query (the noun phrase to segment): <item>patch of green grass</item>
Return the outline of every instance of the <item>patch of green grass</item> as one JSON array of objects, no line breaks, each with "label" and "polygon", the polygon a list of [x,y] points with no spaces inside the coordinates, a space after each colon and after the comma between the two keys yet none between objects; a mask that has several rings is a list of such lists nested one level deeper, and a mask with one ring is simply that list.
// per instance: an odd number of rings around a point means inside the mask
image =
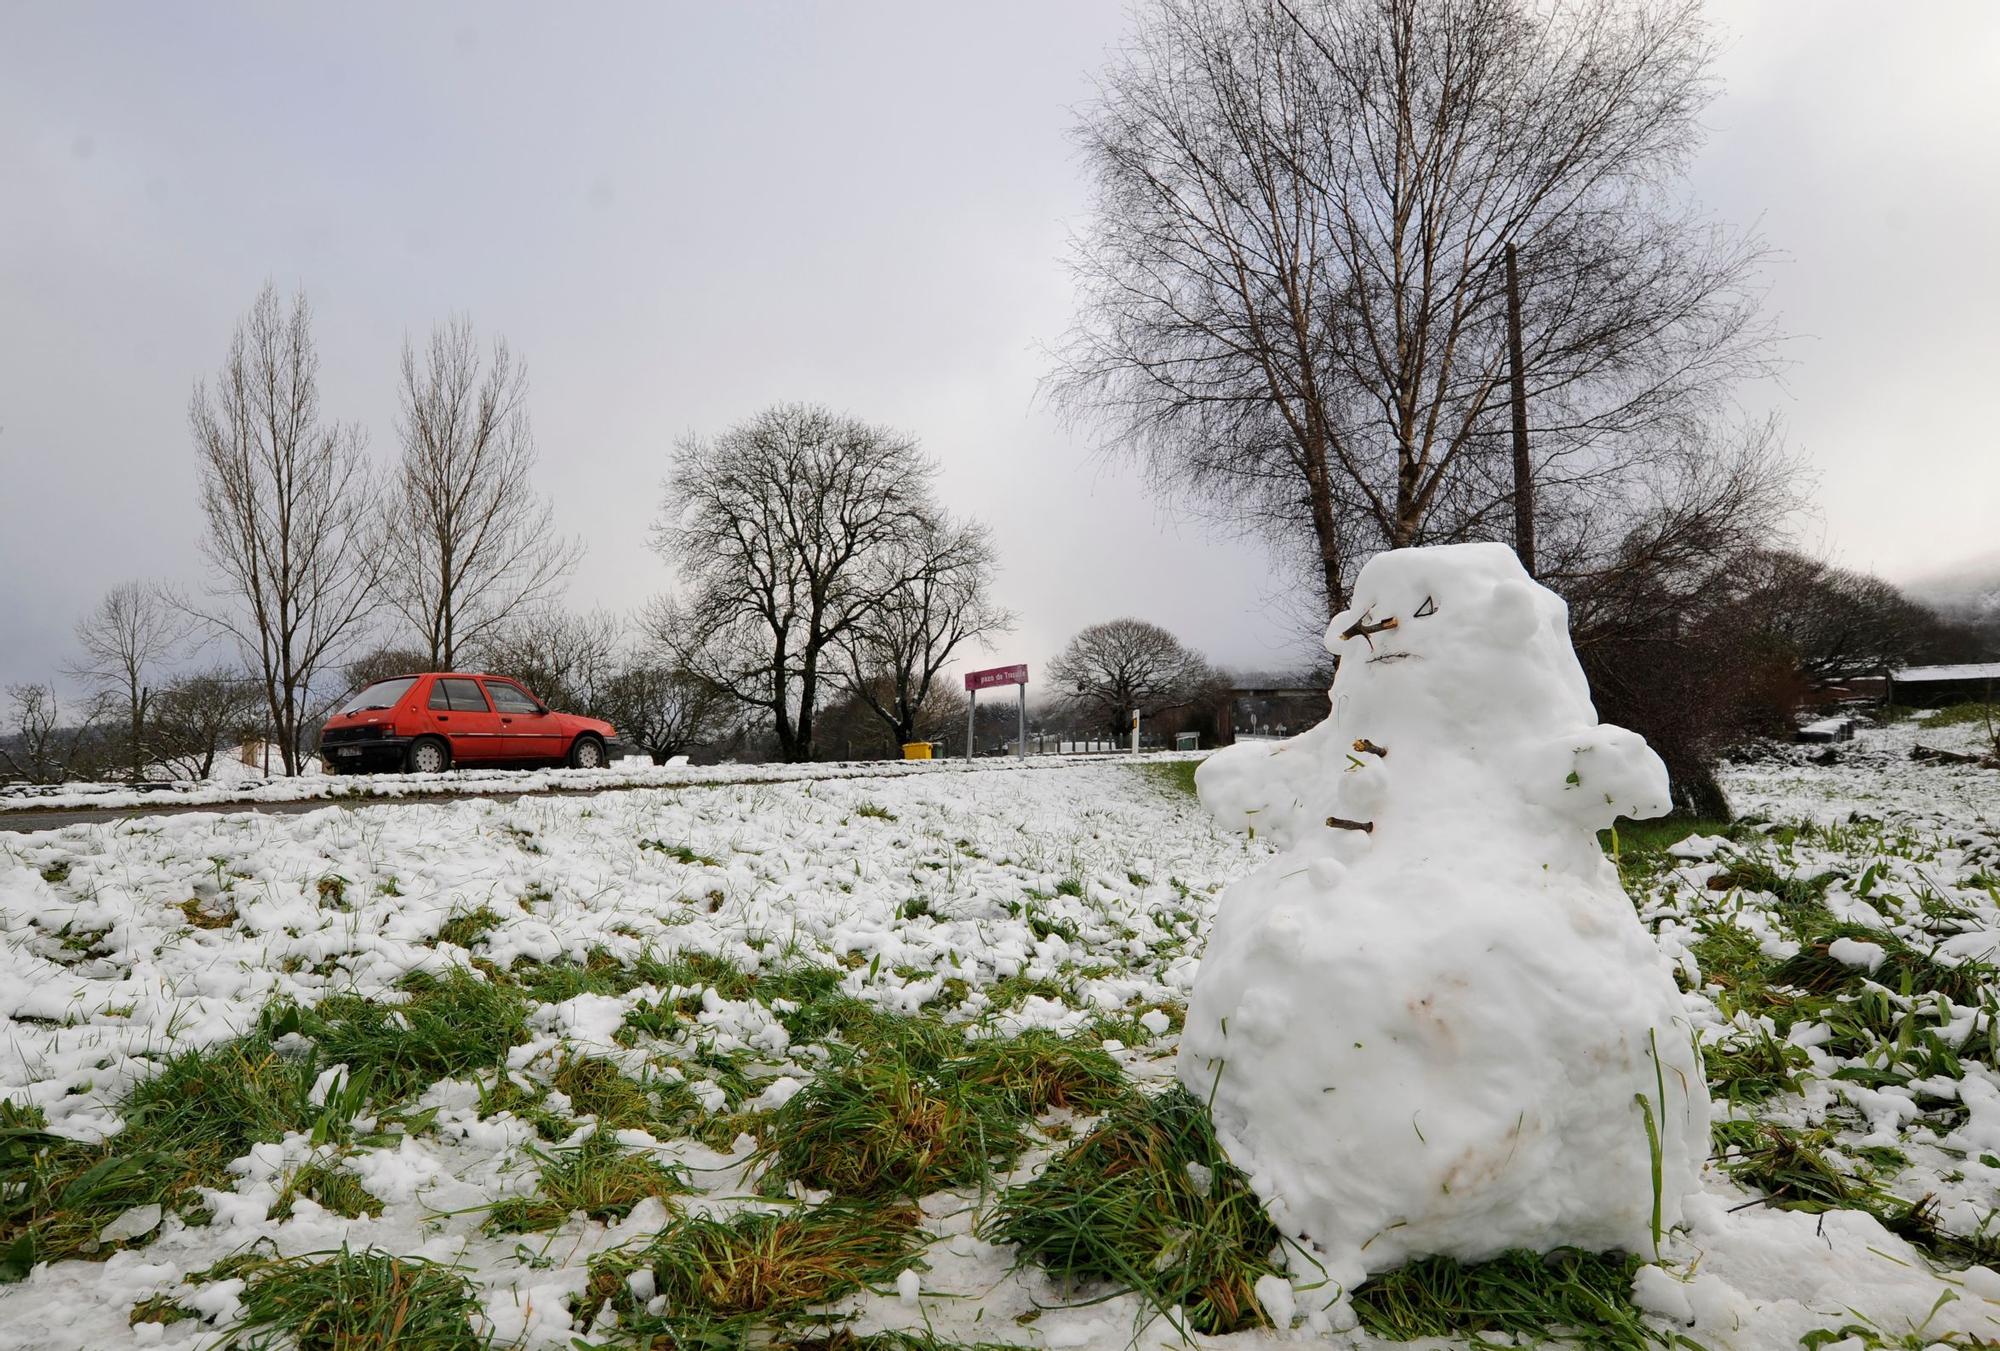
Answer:
[{"label": "patch of green grass", "polygon": [[1667,852],[1672,846],[1695,834],[1733,836],[1738,828],[1725,821],[1672,816],[1643,820],[1620,817],[1613,826],[1598,832],[1599,845],[1617,864],[1622,880],[1629,890],[1641,885],[1655,874],[1665,869],[1672,861]]},{"label": "patch of green grass", "polygon": [[1800,1074],[1809,1068],[1812,1060],[1804,1048],[1778,1038],[1761,1025],[1751,1031],[1738,1031],[1716,1044],[1702,1048],[1707,1080],[1715,1094],[1738,1108],[1760,1104],[1778,1095],[1798,1091]]},{"label": "patch of green grass", "polygon": [[503,917],[489,907],[483,905],[475,910],[454,913],[440,926],[436,938],[437,943],[453,945],[461,948],[470,949],[503,923]]},{"label": "patch of green grass", "polygon": [[200,1314],[165,1295],[155,1295],[134,1303],[127,1324],[135,1327],[141,1323],[153,1323],[168,1325],[187,1320],[201,1318]]},{"label": "patch of green grass", "polygon": [[1184,795],[1192,799],[1197,795],[1195,776],[1202,760],[1178,760],[1165,763],[1150,763],[1136,767],[1143,775],[1169,794]]},{"label": "patch of green grass", "polygon": [[1132,1091],[1120,1067],[1100,1045],[1035,1028],[1013,1037],[988,1037],[969,1041],[966,1052],[945,1067],[956,1080],[982,1093],[1000,1097],[1016,1112],[1033,1117],[1055,1109],[1093,1114],[1122,1103]]},{"label": "patch of green grass", "polygon": [[[1945,1265],[1958,1267],[2000,1261],[2000,1234],[1963,1235],[1946,1230],[1937,1222],[1937,1199],[1930,1195],[1914,1201],[1895,1195],[1877,1180],[1877,1174],[1891,1174],[1908,1165],[1907,1157],[1892,1149],[1858,1149],[1837,1147],[1832,1128],[1799,1129],[1768,1121],[1720,1122],[1713,1130],[1724,1168],[1737,1181],[1764,1193],[1768,1205],[1815,1214],[1830,1209],[1853,1209],[1869,1213],[1888,1229]],[[1842,1166],[1850,1158],[1856,1166]]]},{"label": "patch of green grass", "polygon": [[879,805],[871,802],[864,802],[855,807],[854,814],[866,818],[878,819],[894,822],[899,819],[894,813]]},{"label": "patch of green grass", "polygon": [[2000,704],[1974,701],[1939,708],[1928,712],[1918,721],[1921,728],[1930,729],[1971,724],[2000,726]]},{"label": "patch of green grass", "polygon": [[[884,1285],[918,1260],[918,1212],[915,1206],[859,1206],[831,1203],[787,1213],[741,1213],[725,1221],[707,1216],[677,1216],[642,1248],[614,1251],[594,1259],[584,1302],[592,1310],[609,1301],[619,1316],[622,1332],[651,1347],[745,1346],[748,1329],[761,1322],[777,1323],[862,1289]],[[643,1271],[664,1303],[664,1313],[650,1314],[628,1278]]]},{"label": "patch of green grass", "polygon": [[[1974,961],[1948,967],[1927,956],[1890,931],[1851,924],[1830,923],[1818,928],[1801,951],[1775,968],[1774,979],[1815,994],[1857,993],[1870,982],[1908,994],[1924,991],[1936,992],[1960,1003],[1977,1004],[2000,975],[1992,966]],[[1882,946],[1886,956],[1873,974],[1833,958],[1828,951],[1830,944],[1841,937]]]},{"label": "patch of green grass", "polygon": [[43,881],[52,885],[58,885],[66,881],[71,871],[71,862],[67,860],[59,860],[43,867],[40,871],[40,875]]},{"label": "patch of green grass", "polygon": [[353,1252],[344,1248],[335,1254],[306,1256],[268,1262],[251,1269],[241,1299],[243,1309],[232,1332],[254,1334],[242,1343],[255,1348],[271,1344],[273,1333],[287,1334],[300,1351],[482,1351],[488,1344],[471,1323],[481,1306],[470,1283],[455,1268],[374,1251]]},{"label": "patch of green grass", "polygon": [[652,1097],[642,1085],[623,1073],[612,1062],[596,1057],[570,1056],[551,1075],[551,1085],[569,1097],[575,1115],[593,1116],[604,1129],[642,1128],[656,1120],[658,1114]]},{"label": "patch of green grass", "polygon": [[400,1101],[441,1079],[463,1077],[503,1064],[508,1049],[528,1039],[528,1004],[519,991],[481,977],[467,969],[454,966],[442,979],[423,974],[406,980],[407,1000],[392,1005],[349,995],[332,996],[311,1009],[291,1005],[265,1018],[272,1035],[295,1031],[313,1040],[326,1063],[346,1063],[383,1101]]},{"label": "patch of green grass", "polygon": [[1709,889],[1718,891],[1737,889],[1768,893],[1777,899],[1776,914],[1802,936],[1806,930],[1833,922],[1825,907],[1824,898],[1828,887],[1839,874],[1828,871],[1808,878],[1784,874],[1763,858],[1735,858],[1708,882]]},{"label": "patch of green grass", "polygon": [[981,1230],[989,1240],[1017,1246],[1022,1257],[1061,1277],[1107,1281],[1141,1292],[1162,1312],[1178,1305],[1195,1331],[1217,1334],[1268,1324],[1253,1289],[1258,1278],[1276,1271],[1270,1259],[1281,1238],[1241,1174],[1224,1156],[1203,1104],[1177,1085],[1157,1097],[1132,1097],[1111,1111],[1100,1125],[1057,1158],[1035,1180],[1006,1192]]},{"label": "patch of green grass", "polygon": [[1069,1002],[1075,993],[1066,984],[1049,977],[1031,977],[1022,972],[998,979],[987,986],[985,992],[992,1008],[997,1011],[1007,1011],[1018,1007],[1031,997],[1038,997],[1054,1001]]},{"label": "patch of green grass", "polygon": [[539,1163],[539,1179],[535,1193],[502,1201],[492,1210],[486,1227],[495,1233],[540,1231],[555,1228],[575,1212],[604,1223],[623,1218],[648,1197],[664,1198],[693,1191],[684,1169],[666,1167],[645,1155],[622,1147],[610,1136],[599,1132],[574,1149],[531,1151]]},{"label": "patch of green grass", "polygon": [[269,1213],[271,1219],[284,1220],[292,1215],[296,1198],[304,1197],[345,1218],[379,1217],[383,1208],[382,1202],[365,1188],[359,1176],[349,1170],[332,1163],[312,1163],[299,1168],[287,1179]]},{"label": "patch of green grass", "polygon": [[1352,1301],[1362,1327],[1373,1335],[1398,1342],[1426,1338],[1460,1338],[1485,1333],[1510,1334],[1525,1343],[1563,1336],[1592,1348],[1642,1348],[1656,1345],[1671,1346],[1682,1339],[1647,1325],[1630,1300],[1631,1280],[1642,1259],[1629,1253],[1593,1254],[1567,1248],[1544,1254],[1516,1249],[1486,1262],[1465,1264],[1443,1257],[1426,1258],[1371,1278],[1356,1289]]},{"label": "patch of green grass", "polygon": [[276,1142],[292,1131],[308,1132],[317,1143],[340,1137],[361,1104],[361,1093],[343,1087],[320,1105],[310,1101],[321,1063],[317,1056],[280,1056],[268,1035],[257,1035],[172,1056],[118,1104],[125,1129],[102,1144],[88,1144],[49,1133],[40,1114],[10,1107],[0,1111],[0,1280],[20,1279],[35,1262],[78,1256],[109,1256],[119,1243],[100,1243],[100,1230],[129,1209],[157,1204],[166,1213],[194,1214],[200,1206],[199,1189],[229,1186],[228,1165],[258,1143]]},{"label": "patch of green grass", "polygon": [[532,1127],[541,1139],[559,1142],[572,1134],[575,1127],[571,1119],[548,1106],[546,1090],[540,1088],[524,1089],[508,1075],[500,1074],[490,1086],[481,1085],[479,1113],[482,1120],[508,1112]]},{"label": "patch of green grass", "polygon": [[649,838],[639,841],[639,849],[662,853],[685,865],[715,867],[721,866],[716,859],[699,853],[683,843],[671,843]]},{"label": "patch of green grass", "polygon": [[880,1060],[849,1060],[824,1071],[774,1113],[758,1162],[775,1166],[777,1176],[844,1197],[921,1196],[947,1188],[979,1182],[989,1175],[993,1159],[1012,1159],[1024,1142],[1021,1119],[997,1094],[984,1093],[950,1075],[933,1076],[893,1058]]}]

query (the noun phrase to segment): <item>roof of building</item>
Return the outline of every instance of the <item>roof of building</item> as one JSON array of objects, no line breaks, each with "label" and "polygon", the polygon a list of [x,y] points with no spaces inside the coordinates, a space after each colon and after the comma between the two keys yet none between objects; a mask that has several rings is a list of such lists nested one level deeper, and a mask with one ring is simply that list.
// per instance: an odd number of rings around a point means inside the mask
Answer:
[{"label": "roof of building", "polygon": [[1890,673],[1894,681],[1905,683],[1916,683],[1986,679],[2000,681],[2000,662],[1988,663],[1968,663],[1911,667],[1894,670]]}]

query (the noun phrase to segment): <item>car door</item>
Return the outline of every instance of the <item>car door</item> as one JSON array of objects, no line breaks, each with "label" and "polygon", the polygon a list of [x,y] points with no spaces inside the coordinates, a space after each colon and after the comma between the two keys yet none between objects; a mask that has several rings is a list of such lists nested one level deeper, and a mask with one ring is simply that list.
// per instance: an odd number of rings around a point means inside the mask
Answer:
[{"label": "car door", "polygon": [[445,735],[450,743],[454,760],[462,762],[488,761],[506,758],[499,715],[491,708],[477,681],[469,677],[439,676],[433,682],[427,709],[435,729]]},{"label": "car door", "polygon": [[567,752],[558,720],[521,686],[509,680],[488,677],[483,682],[500,719],[501,739],[508,759],[561,759]]}]

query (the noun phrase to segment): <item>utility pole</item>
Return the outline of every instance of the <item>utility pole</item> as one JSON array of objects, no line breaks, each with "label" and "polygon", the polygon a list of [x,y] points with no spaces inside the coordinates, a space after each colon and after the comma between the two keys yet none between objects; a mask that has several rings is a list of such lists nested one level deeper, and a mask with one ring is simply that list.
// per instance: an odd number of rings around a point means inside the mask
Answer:
[{"label": "utility pole", "polygon": [[1536,571],[1533,481],[1529,450],[1526,390],[1521,323],[1521,307],[1515,246],[1510,242],[1505,247],[1505,266],[1508,344],[1510,361],[1515,532],[1515,549],[1525,571],[1532,577]]}]

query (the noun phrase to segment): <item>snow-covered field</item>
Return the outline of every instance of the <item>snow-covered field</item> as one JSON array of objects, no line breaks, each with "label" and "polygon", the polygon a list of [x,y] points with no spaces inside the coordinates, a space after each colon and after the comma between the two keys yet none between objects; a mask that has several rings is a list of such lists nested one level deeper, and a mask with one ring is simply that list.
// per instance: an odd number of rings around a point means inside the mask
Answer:
[{"label": "snow-covered field", "polygon": [[[765,1309],[783,1308],[779,1277],[813,1265],[804,1238],[701,1223],[758,1212],[830,1224],[868,1290],[821,1283],[858,1347],[886,1329],[940,1343],[1105,1348],[1181,1340],[1138,1292],[1057,1280],[992,1238],[992,1207],[1076,1140],[1096,1104],[1086,1092],[1026,1114],[1020,1151],[988,1147],[977,1176],[926,1192],[914,1217],[868,1177],[814,1187],[788,1148],[841,1117],[811,1114],[863,1050],[971,1031],[902,1090],[955,1102],[941,1084],[994,1045],[1031,1045],[1155,1089],[1170,1082],[1181,1019],[1217,895],[1265,850],[1214,828],[1165,767],[1099,762],[972,774],[918,768],[865,779],[784,773],[758,783],[642,787],[603,795],[138,820],[0,840],[0,1214],[0,1347],[215,1346],[249,1325],[310,1329],[282,1281],[344,1248],[426,1260],[369,1269],[415,1286],[435,1346],[689,1345],[680,1317],[707,1306],[736,1338],[714,1285],[674,1285],[676,1272],[757,1266]],[[2000,1188],[2000,771],[1910,762],[1911,744],[1964,745],[1969,729],[1868,731],[1828,766],[1790,748],[1729,775],[1738,809],[1777,825],[1624,855],[1628,882],[1704,1042],[1719,1124],[1703,1195],[1633,1284],[1656,1338],[1680,1333],[1707,1347],[1792,1348],[1813,1332],[1844,1348],[1985,1344],[2000,1327],[2000,1233],[1987,1237]],[[1296,1259],[1291,1283],[1259,1284],[1264,1310],[1295,1311],[1301,1338],[1357,1318]],[[767,1239],[753,1257],[686,1256],[719,1235]],[[1134,1273],[1170,1271],[1194,1236],[1180,1235]],[[935,1117],[921,1168],[948,1153],[948,1115]],[[1255,1329],[1202,1340],[1244,1345],[1273,1336]],[[829,1335],[791,1320],[781,1344]]]}]

